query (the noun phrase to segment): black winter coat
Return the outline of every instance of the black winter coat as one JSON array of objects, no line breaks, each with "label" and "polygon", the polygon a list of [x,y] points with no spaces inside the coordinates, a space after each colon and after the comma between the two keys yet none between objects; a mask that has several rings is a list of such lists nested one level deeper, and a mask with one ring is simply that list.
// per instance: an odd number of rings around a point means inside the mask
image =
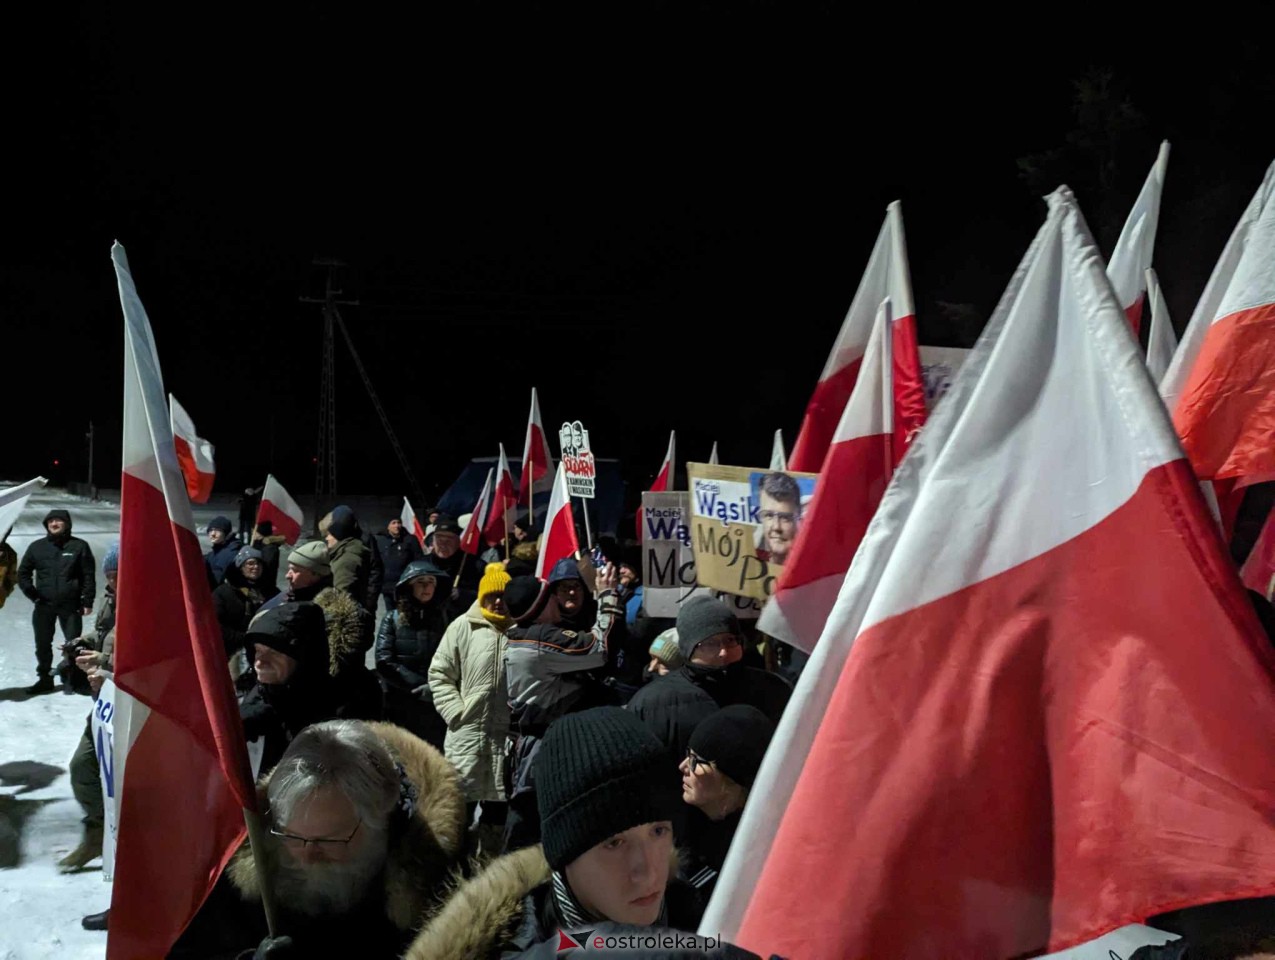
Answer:
[{"label": "black winter coat", "polygon": [[244,638],[250,621],[265,602],[279,593],[278,587],[268,582],[264,574],[255,584],[250,584],[243,576],[239,568],[232,566],[227,572],[226,578],[213,592],[213,602],[215,614],[220,627],[225,652],[228,657],[241,650],[246,651],[251,662],[253,652],[248,649]]},{"label": "black winter coat", "polygon": [[403,573],[410,563],[424,559],[423,551],[415,536],[403,530],[398,538],[391,537],[388,532],[375,534],[375,542],[378,553],[383,565],[383,576],[380,588],[387,593],[396,588]]},{"label": "black winter coat", "polygon": [[27,548],[18,570],[19,590],[33,602],[50,604],[58,608],[67,610],[93,607],[96,591],[96,564],[89,545],[83,540],[70,535],[69,530],[55,539],[51,534],[34,542]]},{"label": "black winter coat", "polygon": [[209,578],[210,589],[214,589],[224,581],[227,571],[233,567],[235,558],[242,546],[242,542],[236,537],[232,537],[212,547],[209,553],[205,554],[204,558]]}]

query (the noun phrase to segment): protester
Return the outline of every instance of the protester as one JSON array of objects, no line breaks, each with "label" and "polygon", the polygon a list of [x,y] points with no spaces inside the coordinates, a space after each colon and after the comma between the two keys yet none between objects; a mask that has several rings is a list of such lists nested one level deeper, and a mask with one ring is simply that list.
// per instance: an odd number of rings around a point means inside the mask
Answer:
[{"label": "protester", "polygon": [[395,604],[383,618],[378,632],[375,651],[376,667],[386,687],[386,718],[402,726],[439,749],[443,749],[447,727],[435,707],[428,677],[430,665],[452,617],[446,590],[447,577],[430,559],[412,561],[401,574],[396,587]]},{"label": "protester", "polygon": [[252,535],[251,545],[262,553],[266,582],[277,587],[280,562],[280,554],[283,547],[287,543],[285,536],[274,534],[272,521],[262,520],[257,526]]},{"label": "protester", "polygon": [[765,475],[762,480],[759,493],[761,526],[757,555],[776,567],[786,563],[800,528],[802,513],[800,489],[794,478],[783,472],[773,472]]},{"label": "protester", "polygon": [[247,487],[239,498],[239,535],[240,539],[251,543],[254,536],[254,523],[259,511],[259,507],[264,489],[264,485],[260,487]]},{"label": "protester", "polygon": [[[331,721],[309,726],[295,737],[273,771],[258,781],[258,797],[268,829],[262,851],[242,845],[205,903],[169,955],[178,960],[210,960],[240,954],[262,958],[292,957],[397,958],[444,897],[453,871],[460,867],[464,846],[464,805],[455,772],[437,751],[406,731],[388,724]],[[279,908],[277,937],[269,940],[259,891],[264,876],[272,888]]]},{"label": "protester", "polygon": [[504,665],[506,644],[505,633],[513,622],[506,609],[505,591],[511,579],[500,564],[489,564],[480,582],[477,602],[447,628],[429,667],[428,680],[436,709],[447,725],[445,754],[458,770],[468,808],[467,821],[471,823],[476,806],[482,804],[482,828],[478,835],[484,855],[499,848],[505,817],[505,743],[509,728],[509,707]]},{"label": "protester", "polygon": [[396,588],[404,571],[409,564],[422,559],[424,555],[421,545],[414,534],[404,526],[400,518],[395,517],[389,521],[385,532],[375,534],[375,541],[382,562],[383,570],[382,593],[387,611],[392,612],[397,608]]},{"label": "protester", "polygon": [[249,624],[262,605],[279,593],[278,588],[268,581],[265,575],[265,566],[261,552],[254,547],[242,547],[236,556],[234,565],[228,569],[224,580],[213,592],[213,607],[220,629],[225,654],[231,661],[232,673],[238,676],[246,673],[252,657],[252,651],[248,649],[245,640]]},{"label": "protester", "polygon": [[25,552],[18,570],[18,588],[34,605],[32,617],[37,663],[37,682],[25,691],[32,696],[54,690],[52,674],[52,645],[56,625],[60,625],[64,637],[69,641],[79,637],[83,629],[82,617],[91,614],[96,592],[95,561],[89,546],[85,541],[72,536],[72,518],[66,509],[52,509],[44,518],[46,536],[31,543]]},{"label": "protester", "polygon": [[432,543],[432,554],[435,564],[446,573],[450,581],[448,588],[453,603],[457,609],[466,609],[478,600],[478,588],[483,568],[477,562],[465,560],[468,555],[459,550],[461,528],[455,519],[445,515],[439,515],[434,531]]},{"label": "protester", "polygon": [[206,531],[211,548],[204,558],[209,580],[210,589],[214,589],[224,580],[227,570],[231,567],[238,552],[243,545],[239,539],[232,534],[232,525],[230,520],[223,516],[218,516],[208,523]]},{"label": "protester", "polygon": [[510,761],[510,810],[505,833],[506,851],[535,843],[539,839],[534,760],[552,723],[569,713],[616,702],[614,692],[604,684],[604,673],[608,660],[610,638],[623,616],[614,594],[615,570],[609,565],[598,574],[599,597],[595,605],[597,613],[590,630],[582,632],[563,628],[559,594],[535,577],[520,577],[510,582],[505,599],[515,625],[508,631],[506,662],[512,744]]},{"label": "protester", "polygon": [[354,513],[348,506],[338,505],[320,521],[319,529],[327,544],[329,553],[328,557],[335,588],[349,593],[371,613],[375,614],[381,590],[382,566],[379,552],[374,544],[365,541]]},{"label": "protester", "polygon": [[551,941],[554,950],[560,944],[558,931],[588,928],[607,920],[646,928],[655,926],[693,931],[701,913],[694,891],[673,878],[676,868],[672,822],[680,804],[672,783],[660,775],[665,756],[660,744],[637,720],[618,707],[601,707],[563,717],[549,729],[535,762],[542,845],[519,850],[490,863],[481,874],[460,886],[437,915],[426,924],[405,955],[408,960],[453,960],[510,957]]},{"label": "protester", "polygon": [[588,592],[576,560],[570,556],[557,562],[550,571],[548,583],[551,592],[556,600],[559,613],[557,625],[565,629],[589,630],[597,616],[597,602]]},{"label": "protester", "polygon": [[289,553],[285,577],[289,588],[265,603],[260,610],[267,610],[288,602],[313,601],[320,592],[332,586],[331,570],[328,561],[328,547],[321,541],[310,541],[295,548]]},{"label": "protester", "polygon": [[683,800],[699,812],[688,820],[687,834],[682,839],[682,875],[700,892],[701,902],[708,902],[739,824],[746,801],[776,727],[760,710],[742,703],[725,707],[703,720],[692,732],[687,753],[679,767],[682,776]]},{"label": "protester", "polygon": [[651,658],[647,668],[647,680],[666,675],[683,667],[686,661],[679,647],[677,629],[674,627],[661,632],[651,644],[648,651]]},{"label": "protester", "polygon": [[625,625],[632,628],[642,607],[644,593],[641,575],[641,558],[627,555],[618,563],[618,597],[625,607]]},{"label": "protester", "polygon": [[15,551],[7,542],[7,532],[4,540],[0,540],[0,607],[1,609],[18,584],[18,570],[19,562]]},{"label": "protester", "polygon": [[774,674],[742,664],[742,633],[734,613],[714,597],[702,596],[689,599],[682,607],[677,618],[678,647],[687,663],[681,668],[652,681],[636,694],[627,706],[666,745],[671,769],[685,758],[692,730],[718,708],[739,703],[755,706],[773,722],[777,723],[792,691],[788,683]]},{"label": "protester", "polygon": [[520,544],[534,541],[535,537],[534,524],[530,515],[522,515],[515,520],[512,529],[512,533],[515,544]]}]

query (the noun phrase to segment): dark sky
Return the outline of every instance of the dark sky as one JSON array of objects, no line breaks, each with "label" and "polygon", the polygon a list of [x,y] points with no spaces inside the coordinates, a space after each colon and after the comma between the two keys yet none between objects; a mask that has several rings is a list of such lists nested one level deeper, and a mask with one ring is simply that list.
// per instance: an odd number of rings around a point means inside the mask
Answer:
[{"label": "dark sky", "polygon": [[[581,417],[599,455],[622,458],[630,482],[644,485],[658,467],[671,426],[678,430],[680,460],[705,458],[715,438],[726,462],[764,462],[776,426],[792,441],[806,400],[856,286],[889,200],[902,199],[923,343],[969,345],[1041,221],[1046,178],[1071,182],[1102,243],[1109,245],[1163,138],[1173,140],[1157,262],[1178,327],[1183,326],[1227,235],[1274,153],[1272,70],[1256,39],[1220,44],[1198,35],[1132,45],[1120,29],[1082,40],[1058,27],[1009,39],[965,22],[912,24],[865,23],[861,9],[832,4],[644,4],[567,8],[534,3],[404,19],[350,5],[338,13],[224,8],[62,9],[9,35],[5,242],[0,284],[12,416],[0,452],[0,476],[83,479],[87,421],[98,425],[97,483],[118,484],[123,329],[109,256],[111,239],[123,241],[155,330],[167,385],[218,449],[219,487],[242,487],[272,471],[300,495],[314,488],[321,312],[297,297],[322,291],[315,255],[348,261],[346,322],[427,494],[446,488],[469,455],[520,454],[530,386],[539,386],[547,426]],[[352,492],[405,493],[406,484],[343,345],[338,347],[338,488]],[[1105,105],[1078,115],[1074,83],[1097,67],[1112,71]],[[1019,175],[1018,158],[1058,149],[1033,184]]]}]

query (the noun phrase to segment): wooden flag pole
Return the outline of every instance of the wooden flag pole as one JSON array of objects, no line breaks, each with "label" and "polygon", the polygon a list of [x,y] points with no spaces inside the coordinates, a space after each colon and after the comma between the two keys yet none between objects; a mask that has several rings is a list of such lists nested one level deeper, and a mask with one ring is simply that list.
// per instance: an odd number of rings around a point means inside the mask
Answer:
[{"label": "wooden flag pole", "polygon": [[244,808],[243,813],[249,836],[249,842],[257,868],[258,885],[269,936],[273,938],[279,935],[277,904],[266,866],[268,859],[265,854],[265,825],[260,815],[255,811]]}]

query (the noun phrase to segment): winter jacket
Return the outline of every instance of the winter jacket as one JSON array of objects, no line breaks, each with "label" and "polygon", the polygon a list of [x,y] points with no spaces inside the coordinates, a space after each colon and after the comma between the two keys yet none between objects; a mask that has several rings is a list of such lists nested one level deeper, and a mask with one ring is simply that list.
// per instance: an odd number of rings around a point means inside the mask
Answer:
[{"label": "winter jacket", "polygon": [[790,685],[778,675],[736,663],[724,668],[711,668],[690,664],[650,682],[636,694],[627,706],[666,746],[672,770],[685,758],[691,734],[698,723],[720,708],[737,703],[748,704],[758,708],[777,725],[791,693]]},{"label": "winter jacket", "polygon": [[[428,691],[428,674],[431,661],[450,622],[446,574],[429,559],[414,561],[401,571],[396,584],[395,595],[399,608],[388,612],[381,621],[376,641],[376,665],[378,673],[392,686],[410,692],[424,685]],[[410,581],[421,576],[434,576],[437,581],[435,592],[429,604],[423,607],[411,597]]]},{"label": "winter jacket", "polygon": [[313,601],[324,611],[329,651],[329,672],[334,681],[343,717],[372,720],[384,719],[384,706],[382,690],[374,672],[366,668],[366,656],[373,643],[374,617],[347,593],[328,586],[318,593]]},{"label": "winter jacket", "polygon": [[[410,811],[400,805],[391,815],[387,862],[381,878],[367,899],[351,911],[302,917],[280,904],[280,932],[293,938],[297,956],[389,960],[400,956],[421,924],[437,911],[449,891],[450,874],[461,865],[465,835],[465,805],[456,774],[440,753],[407,732],[388,724],[373,723],[368,726],[381,738],[400,767],[406,794],[416,793]],[[214,890],[168,956],[184,960],[232,960],[242,951],[252,951],[268,933],[260,900],[256,852],[245,842],[234,856]],[[268,813],[268,774],[258,784],[259,804]],[[267,857],[277,855],[273,847],[267,849]]]},{"label": "winter jacket", "polygon": [[228,658],[241,650],[247,653],[250,661],[252,657],[244,639],[251,620],[265,602],[279,593],[278,588],[267,582],[265,575],[254,583],[249,583],[238,567],[232,566],[227,572],[225,580],[214,590],[212,595],[214,610],[220,628],[225,653]]},{"label": "winter jacket", "polygon": [[[436,565],[448,575],[447,589],[452,595],[453,606],[457,609],[467,609],[477,601],[477,594],[483,571],[483,565],[471,556],[467,561],[465,552],[459,550],[450,557],[443,559],[431,554],[431,558]],[[459,576],[459,582],[455,579]]]},{"label": "winter jacket", "polygon": [[[555,957],[558,952],[560,922],[552,894],[552,874],[539,845],[509,853],[491,862],[481,873],[458,886],[446,903],[420,931],[405,954],[403,960],[504,960],[516,957]],[[670,861],[670,879],[665,896],[665,928],[671,931],[695,931],[704,908],[692,889],[675,879],[677,864],[675,857]],[[704,955],[725,958],[752,958],[746,951]]]},{"label": "winter jacket", "polygon": [[50,604],[62,611],[93,607],[96,591],[96,564],[89,546],[86,542],[71,535],[70,515],[64,510],[51,510],[45,519],[46,526],[50,519],[64,519],[67,524],[65,532],[55,538],[51,534],[34,542],[27,548],[18,570],[18,583],[20,591],[33,602]]},{"label": "winter jacket", "polygon": [[13,548],[5,542],[0,544],[0,608],[3,608],[5,602],[18,584],[18,558]]},{"label": "winter jacket", "polygon": [[700,901],[705,904],[709,902],[742,816],[742,809],[715,822],[698,810],[692,810],[687,819],[687,831],[681,839],[681,863],[678,875],[697,891]]},{"label": "winter jacket", "polygon": [[116,591],[109,583],[105,586],[103,602],[94,620],[94,633],[93,637],[95,649],[105,652],[107,635],[114,629],[116,618]]},{"label": "winter jacket", "polygon": [[210,589],[214,589],[224,581],[227,571],[233,567],[235,558],[242,546],[242,542],[236,537],[232,537],[214,546],[204,557],[210,585]]},{"label": "winter jacket", "polygon": [[387,532],[375,534],[374,539],[383,568],[382,590],[388,592],[392,585],[397,586],[405,569],[412,563],[424,559],[424,554],[420,544],[414,535],[403,529],[398,537],[393,537]]},{"label": "winter jacket", "polygon": [[277,588],[280,565],[281,550],[286,544],[286,538],[280,535],[272,535],[264,537],[256,537],[251,544],[262,553],[262,562],[265,569],[264,581]]},{"label": "winter jacket", "polygon": [[428,678],[436,709],[448,726],[444,752],[460,773],[467,801],[504,801],[505,742],[509,727],[509,709],[504,664],[506,641],[504,635],[482,616],[481,608],[475,603],[468,611],[449,625],[431,662]]},{"label": "winter jacket", "polygon": [[376,551],[358,538],[348,537],[330,548],[328,558],[335,589],[346,591],[370,612],[374,612],[380,597],[380,584],[379,579],[372,590],[372,557]]}]

